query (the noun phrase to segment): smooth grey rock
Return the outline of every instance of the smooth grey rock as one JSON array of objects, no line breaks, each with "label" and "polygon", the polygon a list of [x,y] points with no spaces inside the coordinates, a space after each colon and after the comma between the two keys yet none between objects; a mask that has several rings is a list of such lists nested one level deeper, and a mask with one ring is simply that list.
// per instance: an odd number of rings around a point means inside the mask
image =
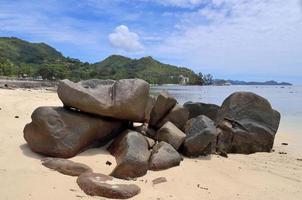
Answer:
[{"label": "smooth grey rock", "polygon": [[109,146],[108,150],[116,159],[117,165],[111,174],[113,176],[117,178],[125,179],[129,179],[138,177],[142,176],[146,174],[148,169],[148,161],[150,156],[149,145],[145,137],[141,134],[137,132],[131,130],[127,130],[116,138],[113,143]]},{"label": "smooth grey rock", "polygon": [[24,129],[24,137],[32,151],[49,156],[67,158],[75,156],[89,146],[96,142],[104,142],[108,141],[125,129],[126,123],[122,121],[114,120],[110,120],[76,111],[66,109],[62,107],[39,107],[32,113],[32,122],[26,125]]},{"label": "smooth grey rock", "polygon": [[149,85],[146,81],[139,79],[123,79],[118,81],[93,79],[75,83],[68,80],[63,80],[59,82],[58,89],[58,96],[66,107],[72,107],[82,111],[102,116],[111,117],[117,119],[127,120],[137,122],[145,122],[145,111],[147,106],[149,95]]},{"label": "smooth grey rock", "polygon": [[154,140],[162,141],[166,142],[173,146],[177,151],[185,139],[186,135],[172,123],[168,121],[158,130],[154,138],[156,139]]},{"label": "smooth grey rock", "polygon": [[191,119],[199,116],[200,115],[204,115],[211,119],[211,120],[215,121],[217,116],[217,114],[220,108],[220,106],[213,104],[209,104],[198,102],[186,102],[184,105],[184,107],[188,109],[189,113],[189,119]]}]

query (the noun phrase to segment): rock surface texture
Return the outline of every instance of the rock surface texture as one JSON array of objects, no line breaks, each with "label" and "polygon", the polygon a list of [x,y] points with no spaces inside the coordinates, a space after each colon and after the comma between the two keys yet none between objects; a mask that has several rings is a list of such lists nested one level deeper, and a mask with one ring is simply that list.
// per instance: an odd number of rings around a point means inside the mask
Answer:
[{"label": "rock surface texture", "polygon": [[122,131],[125,125],[124,122],[113,120],[106,120],[102,118],[66,109],[62,107],[38,107],[33,113],[31,117],[32,118],[32,122],[26,125],[24,129],[24,137],[32,151],[46,155],[56,157],[68,158],[74,156],[93,143],[97,141],[107,141]]},{"label": "rock surface texture", "polygon": [[216,140],[217,134],[216,128],[213,121],[206,116],[202,115],[199,116],[191,119],[186,123],[185,127],[185,131],[186,137],[182,148],[183,154],[190,157],[194,157],[202,155],[206,155],[210,153],[211,145],[217,145],[211,143]]},{"label": "rock surface texture", "polygon": [[200,115],[204,115],[211,119],[211,120],[215,121],[217,116],[217,114],[220,108],[218,105],[213,104],[209,104],[198,102],[186,102],[184,105],[184,107],[188,109],[189,113],[189,119],[197,117]]},{"label": "rock surface texture", "polygon": [[81,111],[103,116],[110,117],[117,119],[127,120],[137,122],[144,122],[146,109],[149,97],[149,85],[146,81],[139,79],[123,79],[118,81],[93,79],[92,80],[82,81],[78,83],[75,83],[68,80],[63,80],[59,82],[58,89],[58,96],[66,107],[72,107],[80,110]]},{"label": "rock surface texture", "polygon": [[168,92],[164,91],[159,94],[153,107],[151,111],[149,125],[152,126],[156,126],[159,121],[175,106],[177,102],[175,98],[170,95],[169,94]]},{"label": "rock surface texture", "polygon": [[182,131],[185,124],[188,119],[189,115],[189,113],[187,110],[187,109],[180,105],[175,105],[169,112],[161,121],[156,124],[156,128],[161,128],[165,123],[169,121],[173,123],[175,125]]},{"label": "rock surface texture", "polygon": [[78,176],[84,173],[92,172],[92,169],[88,166],[84,164],[80,163],[74,162],[70,160],[59,158],[53,158],[49,157],[41,160],[43,165],[48,168],[55,170],[63,174],[73,176]]},{"label": "rock surface texture", "polygon": [[99,196],[114,199],[127,199],[132,197],[140,193],[140,189],[137,185],[131,184],[126,184],[125,181],[117,180],[110,176],[98,173],[84,173],[77,178],[77,183],[82,190],[87,194],[93,196]]},{"label": "rock surface texture", "polygon": [[168,143],[173,146],[177,151],[185,139],[186,135],[172,123],[170,122],[166,122],[157,132],[154,138],[159,141],[163,141]]},{"label": "rock surface texture", "polygon": [[114,142],[109,146],[108,150],[116,159],[117,165],[111,174],[113,176],[117,178],[125,179],[129,179],[142,176],[146,174],[148,169],[148,161],[150,156],[149,145],[145,137],[141,134],[137,132],[129,130],[127,130],[114,140]]},{"label": "rock surface texture", "polygon": [[218,113],[217,122],[216,122],[222,133],[219,137],[219,144],[220,148],[229,153],[239,153],[248,154],[258,152],[268,152],[272,150],[275,135],[278,129],[280,118],[279,112],[273,110],[269,102],[264,98],[253,93],[247,92],[236,92],[229,96],[223,103]]},{"label": "rock surface texture", "polygon": [[176,166],[178,166],[182,160],[182,158],[178,152],[169,144],[165,142],[161,142],[157,144],[153,147],[153,149],[152,154],[149,161],[149,169],[155,171],[167,169]]}]

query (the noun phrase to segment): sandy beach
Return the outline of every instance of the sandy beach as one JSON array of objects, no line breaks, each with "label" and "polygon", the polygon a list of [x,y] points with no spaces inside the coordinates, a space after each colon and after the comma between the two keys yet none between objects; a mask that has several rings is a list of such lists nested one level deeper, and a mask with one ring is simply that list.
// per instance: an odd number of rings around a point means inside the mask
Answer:
[{"label": "sandy beach", "polygon": [[[193,159],[185,158],[181,165],[164,171],[155,172],[149,171],[147,175],[133,182],[141,187],[141,193],[133,198],[137,200],[190,200],[205,199],[209,200],[232,199],[254,200],[269,199],[275,200],[280,199],[302,200],[302,161],[297,159],[302,159],[302,138],[300,134],[286,132],[288,127],[283,126],[281,121],[281,126],[275,140],[274,153],[258,153],[250,155],[229,155],[229,159],[214,155],[210,157]],[[19,200],[28,199],[33,200],[62,199],[66,200],[83,199],[106,199],[104,198],[87,196],[76,184],[76,178],[60,174],[42,166],[40,160],[43,157],[30,151],[23,138],[23,127],[31,121],[30,117],[35,108],[39,106],[58,106],[62,105],[55,92],[44,90],[8,90],[0,89],[0,119],[1,123],[0,142],[0,186],[1,200]],[[96,172],[109,174],[115,166],[115,159],[105,151],[105,147],[86,151],[71,159],[88,165]],[[152,180],[159,177],[166,177],[167,182],[152,186]],[[111,161],[113,165],[107,166],[105,161]],[[288,145],[282,145],[285,141]],[[285,152],[288,154],[279,154]]]}]

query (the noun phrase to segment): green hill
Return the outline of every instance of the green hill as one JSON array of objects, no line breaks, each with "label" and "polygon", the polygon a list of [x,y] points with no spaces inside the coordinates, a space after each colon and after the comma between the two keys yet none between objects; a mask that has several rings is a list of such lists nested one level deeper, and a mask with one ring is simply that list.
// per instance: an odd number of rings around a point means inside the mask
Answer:
[{"label": "green hill", "polygon": [[142,78],[153,84],[176,83],[180,83],[181,76],[190,78],[188,84],[197,84],[199,80],[198,76],[191,69],[165,64],[155,60],[151,57],[144,57],[140,59],[132,59],[117,55],[113,55],[100,62],[94,63],[95,64],[84,63],[76,59],[65,57],[55,49],[44,43],[32,43],[16,38],[0,37],[0,76],[24,76],[33,77],[42,76],[43,78],[48,80],[68,78],[75,81],[88,79],[91,78],[110,79],[133,78]]}]

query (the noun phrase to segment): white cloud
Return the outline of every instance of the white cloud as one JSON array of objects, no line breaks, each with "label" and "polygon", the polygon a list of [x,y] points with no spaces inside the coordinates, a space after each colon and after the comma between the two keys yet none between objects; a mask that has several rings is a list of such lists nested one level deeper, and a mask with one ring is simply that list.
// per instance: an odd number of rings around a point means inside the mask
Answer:
[{"label": "white cloud", "polygon": [[161,4],[165,6],[170,6],[184,8],[193,8],[200,5],[202,3],[208,1],[206,0],[140,0],[143,1],[155,2]]},{"label": "white cloud", "polygon": [[120,49],[127,51],[131,51],[134,52],[139,51],[143,49],[143,45],[140,43],[140,39],[138,35],[134,32],[131,32],[128,28],[128,27],[124,25],[119,25],[121,26],[116,27],[113,33],[109,34],[109,40],[112,45],[117,48]]},{"label": "white cloud", "polygon": [[184,14],[181,21],[177,23],[178,31],[174,32],[160,45],[154,51],[161,55],[169,55],[170,58],[181,58],[186,65],[192,66],[199,71],[208,70],[215,74],[249,74],[253,73],[253,76],[262,74],[271,75],[279,75],[283,73],[289,75],[294,75],[302,73],[302,61],[301,57],[302,47],[302,13],[299,4],[301,0],[290,0],[286,1],[276,0],[212,0],[212,3],[207,6],[196,11]]}]

